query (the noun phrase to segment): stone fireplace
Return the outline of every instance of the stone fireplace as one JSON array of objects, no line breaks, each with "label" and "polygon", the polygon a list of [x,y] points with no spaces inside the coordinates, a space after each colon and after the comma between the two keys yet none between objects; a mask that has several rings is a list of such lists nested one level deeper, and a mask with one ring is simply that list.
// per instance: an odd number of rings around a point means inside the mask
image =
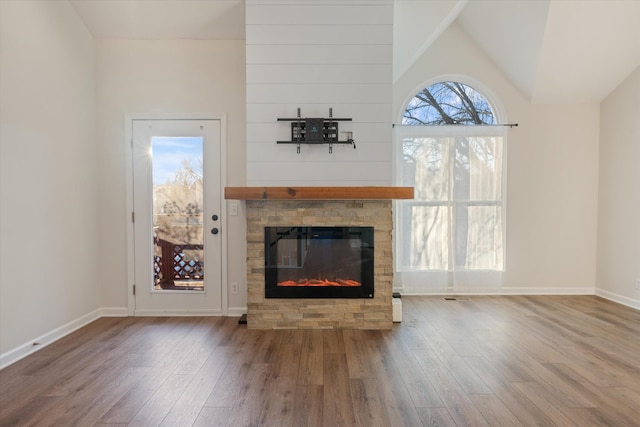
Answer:
[{"label": "stone fireplace", "polygon": [[[334,187],[335,191],[325,187],[288,188],[230,187],[225,190],[225,198],[246,200],[247,228],[247,323],[249,328],[256,329],[298,328],[311,329],[349,328],[354,329],[390,329],[392,325],[392,292],[393,270],[392,233],[392,198],[413,198],[413,188],[401,187],[350,187]],[[373,282],[374,290],[372,298],[333,297],[265,298],[265,227],[288,227],[372,227],[375,246],[373,253]]]}]

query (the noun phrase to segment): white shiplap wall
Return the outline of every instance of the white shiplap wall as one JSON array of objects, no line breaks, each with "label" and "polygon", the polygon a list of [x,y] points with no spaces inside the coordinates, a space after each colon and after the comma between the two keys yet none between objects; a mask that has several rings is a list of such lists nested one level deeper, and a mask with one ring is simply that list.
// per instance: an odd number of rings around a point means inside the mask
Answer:
[{"label": "white shiplap wall", "polygon": [[[391,120],[393,0],[292,1],[248,0],[246,6],[247,124],[247,186],[391,185]],[[328,117],[329,107],[333,107],[333,116],[353,118],[353,122],[340,122],[340,131],[352,130],[357,149],[347,145],[334,145],[332,154],[328,154],[328,145],[302,145],[300,154],[296,154],[296,145],[277,145],[276,140],[290,140],[290,122],[277,122],[278,117],[295,117],[299,106],[303,117]],[[345,133],[341,133],[340,140],[346,139]]]}]

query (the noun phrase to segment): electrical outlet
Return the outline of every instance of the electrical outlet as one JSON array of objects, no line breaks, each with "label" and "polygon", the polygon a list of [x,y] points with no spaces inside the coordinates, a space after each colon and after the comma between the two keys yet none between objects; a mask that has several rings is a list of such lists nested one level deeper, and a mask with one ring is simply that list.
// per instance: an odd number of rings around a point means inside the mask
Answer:
[{"label": "electrical outlet", "polygon": [[231,285],[231,294],[233,294],[235,295],[239,293],[239,287],[237,282],[232,282]]},{"label": "electrical outlet", "polygon": [[230,216],[237,216],[238,214],[238,202],[236,201],[232,201],[230,204],[229,208],[230,212],[229,211]]},{"label": "electrical outlet", "polygon": [[640,277],[637,277],[635,283],[635,289],[638,291],[640,291]]}]

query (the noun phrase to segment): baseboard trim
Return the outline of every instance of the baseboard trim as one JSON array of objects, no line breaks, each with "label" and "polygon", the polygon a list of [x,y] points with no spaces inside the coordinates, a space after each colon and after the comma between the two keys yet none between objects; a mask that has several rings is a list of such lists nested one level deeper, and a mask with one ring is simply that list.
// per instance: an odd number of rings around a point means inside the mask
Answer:
[{"label": "baseboard trim", "polygon": [[570,287],[552,287],[554,288],[536,287],[521,288],[515,287],[506,287],[492,295],[566,295],[594,295],[595,288],[591,287],[580,287],[576,288]]},{"label": "baseboard trim", "polygon": [[222,316],[222,310],[197,309],[195,310],[135,310],[134,316],[139,317],[186,317],[193,316],[191,317],[204,316]]},{"label": "baseboard trim", "polygon": [[439,295],[484,295],[488,296],[525,295],[595,295],[595,288],[543,288],[531,287],[527,288],[513,287],[506,287],[493,291],[485,291],[471,292],[467,290],[453,291],[442,291],[440,290],[432,292],[418,290],[402,289],[397,290],[394,287],[394,292],[399,292],[403,295],[414,295],[418,296]]},{"label": "baseboard trim", "polygon": [[640,311],[640,300],[638,300],[620,295],[615,293],[600,289],[596,289],[595,294],[603,298],[635,309]]},{"label": "baseboard trim", "polygon": [[[134,316],[148,317],[153,316],[222,316],[222,312],[214,310],[201,310],[179,311],[141,310],[134,312]],[[103,307],[101,310],[101,317],[129,317],[128,308],[124,307]],[[229,307],[226,316],[233,317],[239,317],[247,311],[246,307]]]},{"label": "baseboard trim", "polygon": [[37,337],[32,340],[4,353],[0,355],[0,370],[45,347],[84,326],[102,317],[102,309],[97,309],[85,315],[71,321],[47,333]]}]

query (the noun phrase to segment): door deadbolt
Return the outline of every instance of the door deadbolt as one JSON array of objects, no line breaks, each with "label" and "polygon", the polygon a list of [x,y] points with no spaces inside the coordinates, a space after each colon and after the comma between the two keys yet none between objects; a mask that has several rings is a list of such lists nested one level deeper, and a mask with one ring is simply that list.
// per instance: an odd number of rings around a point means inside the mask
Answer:
[{"label": "door deadbolt", "polygon": [[218,215],[214,214],[213,216],[212,214],[212,219],[213,221],[217,221],[219,219]]}]

